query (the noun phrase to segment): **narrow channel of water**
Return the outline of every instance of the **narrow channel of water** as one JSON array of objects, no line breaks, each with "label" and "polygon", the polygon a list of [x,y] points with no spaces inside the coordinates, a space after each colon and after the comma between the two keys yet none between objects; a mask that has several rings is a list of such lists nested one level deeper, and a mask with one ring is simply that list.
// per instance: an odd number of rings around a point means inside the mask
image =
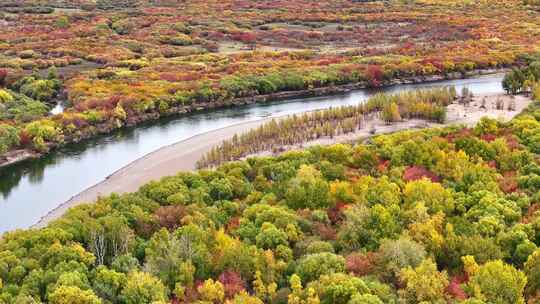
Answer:
[{"label": "narrow channel of water", "polygon": [[[270,117],[274,117],[344,105],[357,104],[376,91],[370,90],[360,90],[341,95],[300,99],[209,111],[152,122],[133,128],[121,130],[112,134],[77,144],[69,145],[37,160],[33,160],[0,170],[0,233],[10,230],[28,227],[35,223],[45,214],[74,195],[103,180],[113,172],[135,160],[155,150],[198,134],[240,123]],[[502,74],[483,77],[414,85],[402,85],[381,89],[386,92],[394,92],[424,87],[448,86],[453,85],[459,90],[463,87],[468,87],[474,94],[499,93],[503,91],[501,86]]]}]

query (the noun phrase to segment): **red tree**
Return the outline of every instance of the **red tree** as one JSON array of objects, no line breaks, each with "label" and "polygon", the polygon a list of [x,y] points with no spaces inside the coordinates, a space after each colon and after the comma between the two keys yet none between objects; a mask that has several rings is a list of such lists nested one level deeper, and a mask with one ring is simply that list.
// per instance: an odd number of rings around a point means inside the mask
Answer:
[{"label": "red tree", "polygon": [[380,86],[384,76],[384,73],[381,67],[377,65],[369,65],[366,72],[366,75],[370,85],[374,87]]},{"label": "red tree", "polygon": [[346,257],[346,270],[353,273],[358,276],[363,276],[371,274],[375,270],[375,266],[374,261],[375,263],[376,255],[372,252],[368,252],[367,254],[353,253]]},{"label": "red tree", "polygon": [[461,284],[467,282],[468,280],[467,276],[465,273],[464,275],[453,277],[450,283],[446,288],[446,292],[454,298],[461,301],[467,299],[467,295],[463,289],[462,290]]},{"label": "red tree", "polygon": [[418,180],[424,178],[430,179],[433,182],[440,182],[441,178],[434,173],[421,166],[412,166],[407,168],[406,168],[403,174],[403,180],[409,182],[407,181],[411,181]]},{"label": "red tree", "polygon": [[243,290],[245,290],[246,284],[242,279],[239,273],[232,271],[224,271],[219,277],[219,281],[223,284],[225,292],[225,296],[228,298],[232,298],[236,294]]},{"label": "red tree", "polygon": [[6,69],[0,69],[0,86],[4,86],[5,84],[5,83],[8,73]]}]

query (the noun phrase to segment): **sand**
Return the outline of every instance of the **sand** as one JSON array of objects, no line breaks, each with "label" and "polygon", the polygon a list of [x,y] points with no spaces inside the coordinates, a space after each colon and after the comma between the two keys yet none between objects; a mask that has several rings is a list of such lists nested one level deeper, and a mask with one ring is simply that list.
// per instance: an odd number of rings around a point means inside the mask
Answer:
[{"label": "sand", "polygon": [[[45,226],[51,221],[61,216],[67,209],[80,204],[94,202],[98,197],[108,195],[114,192],[119,193],[134,192],[141,186],[152,180],[156,180],[164,176],[173,175],[181,171],[188,171],[195,170],[197,161],[214,146],[218,145],[224,140],[230,138],[235,134],[245,132],[271,120],[269,119],[261,120],[243,123],[197,135],[169,146],[157,150],[133,162],[113,173],[108,178],[76,195],[45,215],[33,228],[40,228]],[[527,107],[531,100],[523,96],[515,96],[516,107],[514,111],[506,110],[510,97],[501,95],[482,95],[477,97],[466,107],[460,104],[453,104],[448,107],[447,124],[459,124],[472,125],[485,116],[498,119],[509,120]],[[389,133],[407,129],[440,126],[442,124],[429,123],[422,120],[412,120],[386,125],[380,120],[375,119],[367,123],[366,127],[356,132],[329,138],[323,138],[302,144],[302,146],[309,146],[319,144],[331,144],[341,142],[349,142],[356,139],[373,135],[370,130],[375,128],[377,134]],[[495,102],[498,97],[505,99],[505,110],[495,110]],[[481,100],[485,97],[487,101],[485,109],[480,108]],[[297,148],[300,146],[285,147],[285,150]],[[257,155],[267,155],[271,152],[262,152]]]}]

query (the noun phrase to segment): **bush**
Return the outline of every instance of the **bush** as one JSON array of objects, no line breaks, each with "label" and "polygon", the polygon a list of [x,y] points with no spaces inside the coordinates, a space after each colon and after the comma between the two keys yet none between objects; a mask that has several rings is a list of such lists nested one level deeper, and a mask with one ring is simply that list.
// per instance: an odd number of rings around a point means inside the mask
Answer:
[{"label": "bush", "polygon": [[14,98],[13,97],[8,91],[0,89],[0,105],[5,103],[13,101]]},{"label": "bush", "polygon": [[12,126],[4,124],[0,124],[0,154],[2,154],[19,145],[20,141],[19,133],[18,129]]}]

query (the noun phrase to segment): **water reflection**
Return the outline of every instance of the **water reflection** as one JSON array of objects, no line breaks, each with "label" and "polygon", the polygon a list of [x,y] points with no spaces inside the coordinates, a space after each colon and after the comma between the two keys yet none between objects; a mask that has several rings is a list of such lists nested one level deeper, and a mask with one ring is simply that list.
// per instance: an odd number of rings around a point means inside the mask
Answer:
[{"label": "water reflection", "polygon": [[[172,117],[144,124],[136,128],[127,128],[106,136],[66,146],[41,159],[28,161],[5,169],[0,169],[0,233],[11,229],[28,227],[49,211],[72,196],[104,179],[116,170],[143,156],[164,146],[172,144],[198,134],[240,123],[265,118],[316,110],[336,106],[357,104],[378,90],[360,90],[346,94],[328,97],[305,98],[279,102],[223,109],[214,111],[206,111],[180,117]],[[455,85],[458,90],[465,86],[469,87],[475,94],[503,92],[500,83],[503,76],[490,76],[476,79],[449,81],[432,84],[414,85],[404,85],[387,88],[383,90],[392,92],[423,87]]]}]

